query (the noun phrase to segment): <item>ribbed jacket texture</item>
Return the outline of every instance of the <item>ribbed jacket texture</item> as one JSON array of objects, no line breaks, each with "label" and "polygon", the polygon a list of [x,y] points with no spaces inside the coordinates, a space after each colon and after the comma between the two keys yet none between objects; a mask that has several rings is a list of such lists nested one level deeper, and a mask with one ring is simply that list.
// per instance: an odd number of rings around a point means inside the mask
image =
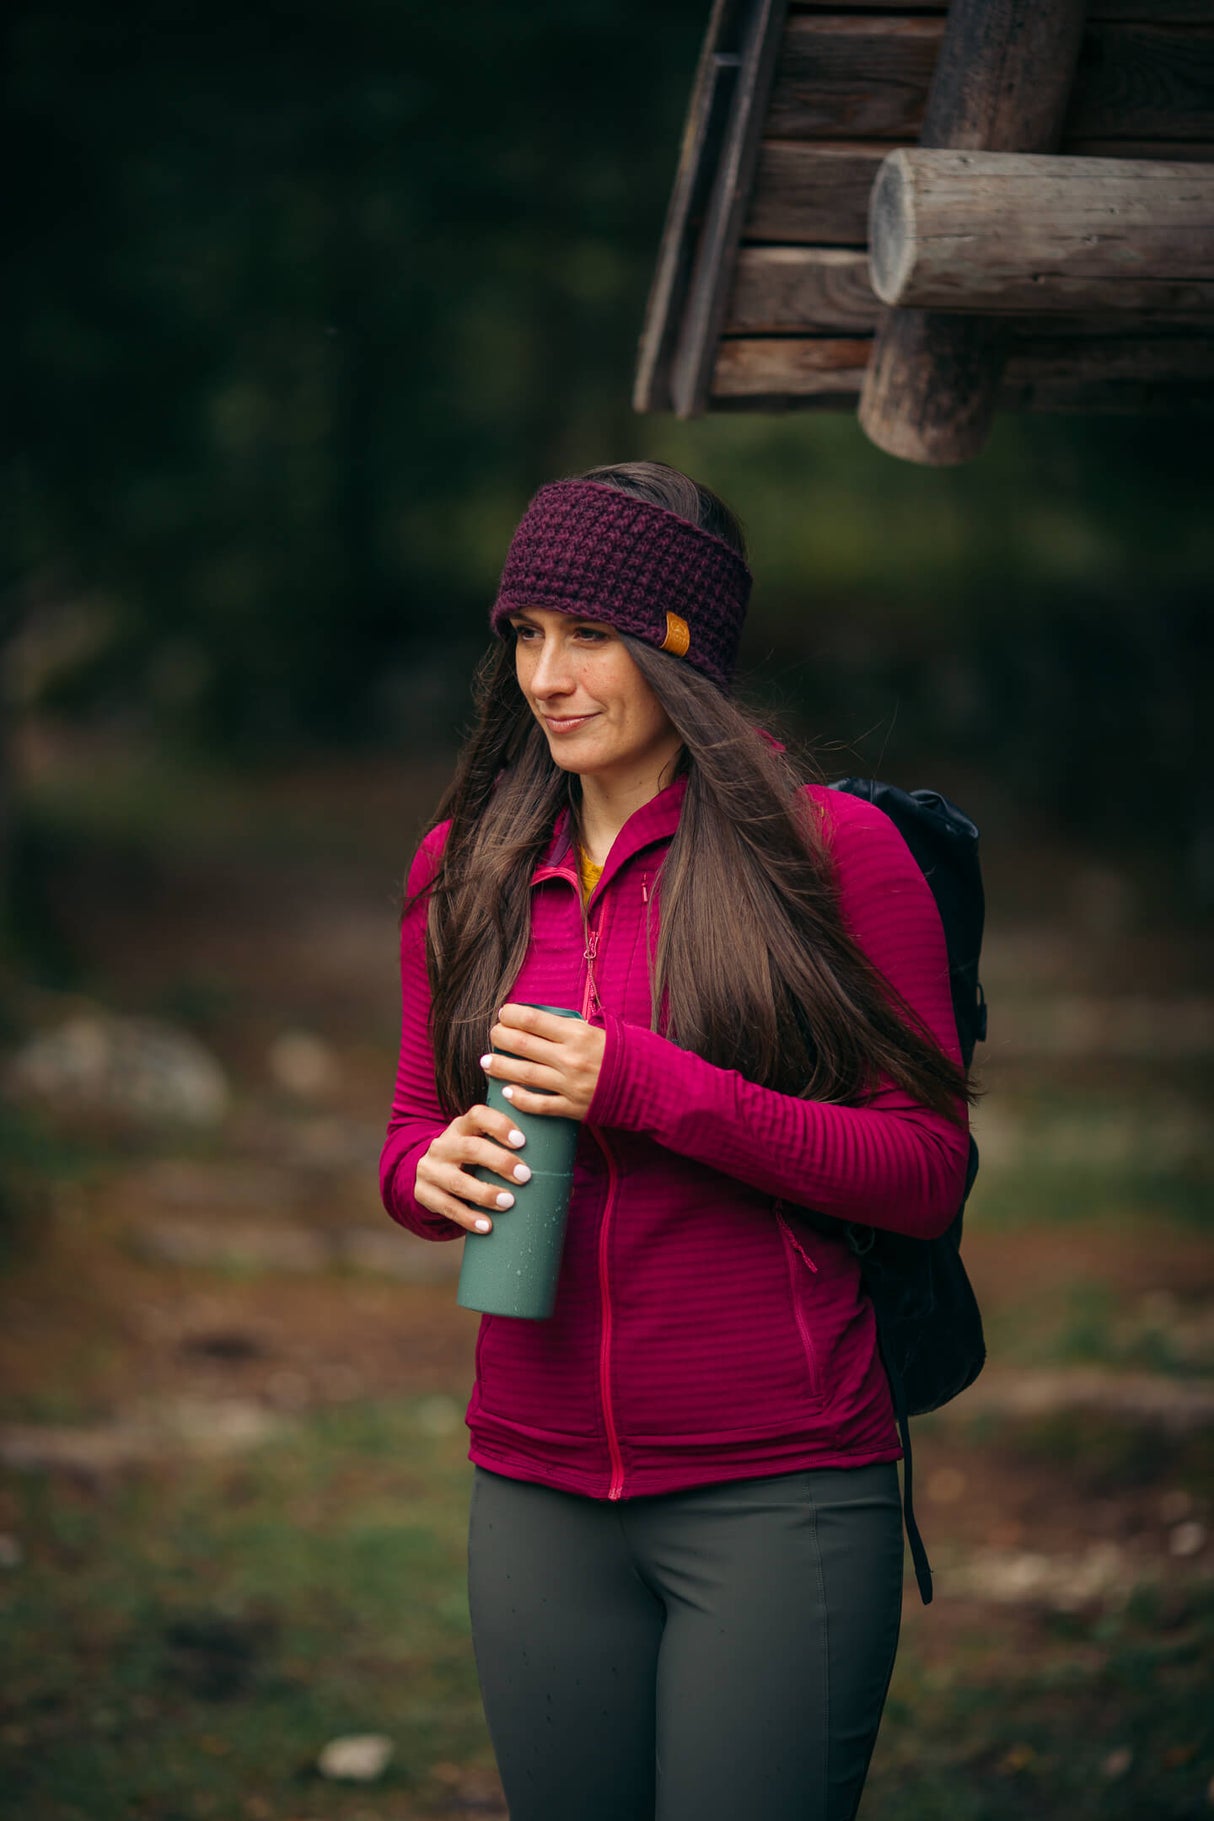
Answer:
[{"label": "ribbed jacket texture", "polygon": [[[497,1472],[594,1497],[630,1497],[814,1466],[843,1466],[898,1458],[900,1450],[870,1310],[851,1250],[801,1219],[803,1208],[921,1236],[943,1231],[961,1203],[967,1159],[966,1131],[888,1084],[860,1109],[782,1095],[708,1063],[650,1030],[649,955],[656,935],[657,881],[663,855],[677,826],[685,784],[678,780],[635,813],[618,836],[583,919],[575,856],[564,815],[532,880],[532,940],[512,1000],[578,1007],[607,1033],[603,1069],[579,1142],[556,1311],[547,1322],[482,1316],[468,1420],[471,1460]],[[952,1056],[959,1060],[943,931],[930,889],[892,822],[869,802],[810,785],[832,855],[843,916],[855,939]],[[424,898],[409,907],[401,926],[402,1038],[393,1103],[381,1163],[381,1194],[391,1217],[428,1240],[458,1239],[462,1231],[413,1199],[417,1162],[448,1121],[436,1099],[430,1038]],[[447,828],[440,826],[422,844],[408,875],[411,895],[431,879]]]}]

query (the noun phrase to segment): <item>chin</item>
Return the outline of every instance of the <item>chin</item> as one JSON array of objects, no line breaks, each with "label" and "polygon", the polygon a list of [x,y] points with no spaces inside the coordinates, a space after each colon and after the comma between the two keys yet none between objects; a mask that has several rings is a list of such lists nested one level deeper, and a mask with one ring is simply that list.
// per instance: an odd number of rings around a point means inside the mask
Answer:
[{"label": "chin", "polygon": [[595,754],[592,750],[578,751],[567,742],[549,741],[549,751],[554,763],[563,771],[575,773],[592,772],[601,768],[607,761],[600,755]]}]

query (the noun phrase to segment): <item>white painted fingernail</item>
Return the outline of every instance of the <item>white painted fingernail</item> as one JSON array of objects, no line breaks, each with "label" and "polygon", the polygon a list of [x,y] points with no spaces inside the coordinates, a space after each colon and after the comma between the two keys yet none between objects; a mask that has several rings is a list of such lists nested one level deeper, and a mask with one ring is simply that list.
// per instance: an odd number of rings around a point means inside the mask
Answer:
[{"label": "white painted fingernail", "polygon": [[521,1146],[526,1141],[523,1133],[515,1129],[508,1134],[508,1141],[513,1147]]},{"label": "white painted fingernail", "polygon": [[480,1059],[480,1066],[487,1070],[490,1066],[493,1059],[491,1054],[485,1054]]},{"label": "white painted fingernail", "polygon": [[501,1209],[507,1209],[514,1205],[514,1196],[508,1192],[504,1191],[497,1195],[496,1200],[496,1205]]},{"label": "white painted fingernail", "polygon": [[510,1085],[505,1085],[502,1090],[503,1096],[509,1100],[512,1100],[514,1095],[514,1088]]},{"label": "white painted fingernail", "polygon": [[491,1227],[491,1222],[486,1218],[477,1218],[474,1223],[476,1230],[483,1233],[490,1231]]},{"label": "white painted fingernail", "polygon": [[529,1166],[521,1162],[514,1167],[512,1174],[515,1180],[520,1183],[525,1183],[531,1178],[531,1172]]}]

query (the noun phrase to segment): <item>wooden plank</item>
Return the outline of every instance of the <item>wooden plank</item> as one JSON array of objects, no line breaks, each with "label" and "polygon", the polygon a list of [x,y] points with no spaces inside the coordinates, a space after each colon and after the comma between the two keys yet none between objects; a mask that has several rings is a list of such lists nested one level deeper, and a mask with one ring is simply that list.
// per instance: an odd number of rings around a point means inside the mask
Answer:
[{"label": "wooden plank", "polygon": [[795,330],[806,335],[835,331],[853,333],[874,328],[882,309],[870,285],[867,256],[859,250],[787,247],[745,247],[739,253],[725,327],[726,333],[751,334]]},{"label": "wooden plank", "polygon": [[[1059,415],[1182,418],[1214,416],[1214,381],[1197,384],[1184,379],[1128,380],[1092,380],[1064,374],[1050,380],[1018,384],[1004,376],[996,402],[997,411]],[[839,393],[793,396],[779,394],[720,397],[712,395],[708,408],[711,415],[850,415],[855,405],[855,394]]]},{"label": "wooden plank", "polygon": [[632,407],[639,412],[671,410],[670,375],[696,250],[737,71],[737,60],[721,50],[730,0],[715,0],[701,51],[676,174],[641,333]]},{"label": "wooden plank", "polygon": [[1154,160],[1179,163],[1214,162],[1214,142],[1182,142],[1152,141],[1118,138],[1101,140],[1069,137],[1064,134],[1059,150],[1068,155],[1101,158]]},{"label": "wooden plank", "polygon": [[918,135],[927,93],[944,30],[943,18],[829,17],[790,18],[784,35],[765,130],[767,138],[847,138],[909,140]]},{"label": "wooden plank", "polygon": [[[920,136],[935,61],[945,28],[945,19],[798,14],[789,18],[775,78],[767,136],[786,140],[876,138],[907,142]],[[1084,33],[1076,81],[1064,115],[1064,135],[1070,138],[1127,138],[1214,142],[1214,12],[1207,6],[1204,24],[1172,27],[1124,22],[1090,23]]]},{"label": "wooden plank", "polygon": [[1080,349],[1067,340],[1037,343],[1013,351],[1008,360],[998,399],[999,409],[1074,413],[1190,416],[1214,413],[1214,349],[1208,336],[1194,341],[1167,340],[1087,343]]},{"label": "wooden plank", "polygon": [[712,393],[714,398],[772,395],[795,397],[828,393],[856,395],[871,351],[872,338],[783,338],[727,339],[719,345],[713,378]]},{"label": "wooden plank", "polygon": [[723,37],[720,53],[736,56],[738,67],[689,282],[678,339],[670,367],[670,395],[676,415],[691,418],[706,409],[715,353],[726,311],[733,266],[758,158],[762,127],[784,23],[786,0],[751,0],[747,6],[739,5],[730,33]]},{"label": "wooden plank", "polygon": [[888,147],[880,142],[802,144],[770,140],[762,145],[743,237],[750,241],[864,248],[867,244],[867,212],[872,183]]},{"label": "wooden plank", "polygon": [[[1209,24],[1212,13],[1211,0],[1089,0],[1086,13],[1089,21],[1115,20],[1161,24]],[[849,0],[845,8],[836,0],[794,0],[789,9],[791,15],[836,15],[844,11],[851,13],[900,15],[907,12],[929,14],[947,12],[948,0]]]},{"label": "wooden plank", "polygon": [[[882,160],[891,149],[879,141],[826,143],[770,141],[762,145],[743,237],[747,242],[863,248],[867,246],[869,195]],[[1062,144],[1067,153],[1104,157],[1157,158],[1178,162],[1214,162],[1214,145],[1105,141]]]},{"label": "wooden plank", "polygon": [[[868,201],[877,172],[890,149],[878,140],[844,140],[815,144],[790,140],[768,140],[761,149],[743,239],[782,246],[868,246]],[[1064,141],[1063,150],[1083,158],[1162,158],[1174,163],[1214,162],[1214,145],[1154,144],[1140,140],[1082,140],[1078,143]]]},{"label": "wooden plank", "polygon": [[[867,256],[859,250],[788,247],[744,247],[739,253],[725,334],[736,336],[781,335],[793,337],[832,335],[854,338],[873,331],[883,310],[870,285]],[[1145,332],[1158,332],[1160,321],[1145,314],[1141,318],[1124,311],[1085,312],[1066,316],[1067,335],[1124,337],[1140,326]],[[1009,318],[1012,334],[1057,334],[1059,325],[1035,312],[1024,317],[1014,315]],[[1212,328],[1210,310],[1169,312],[1165,325],[1171,330]]]},{"label": "wooden plank", "polygon": [[[1121,387],[1123,396],[1141,400],[1150,387],[1182,388],[1187,384],[1214,403],[1214,344],[1208,336],[1048,336],[1026,329],[1011,335],[1001,408],[1063,408],[1057,400],[1099,396],[1100,388]],[[795,400],[858,395],[874,345],[874,338],[762,338],[726,339],[719,348],[713,384],[713,400]]]},{"label": "wooden plank", "polygon": [[1089,0],[1087,15],[1089,21],[1119,20],[1164,24],[1210,24],[1214,13],[1210,0]]},{"label": "wooden plank", "polygon": [[1118,136],[1176,140],[1207,140],[1214,136],[1214,27],[1173,30],[1153,25],[1125,24],[1092,29],[1085,33],[1076,79],[1067,115],[1068,132],[1089,137]]},{"label": "wooden plank", "polygon": [[873,189],[870,223],[871,287],[886,305],[988,313],[1102,310],[1150,313],[1209,310],[1214,328],[1214,170],[1200,165],[901,148],[886,157]]}]

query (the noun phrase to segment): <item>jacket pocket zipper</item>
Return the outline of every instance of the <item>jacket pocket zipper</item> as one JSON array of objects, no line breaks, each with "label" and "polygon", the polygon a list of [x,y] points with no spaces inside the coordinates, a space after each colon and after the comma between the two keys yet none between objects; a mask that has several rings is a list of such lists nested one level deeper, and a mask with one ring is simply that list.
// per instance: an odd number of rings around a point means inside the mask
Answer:
[{"label": "jacket pocket zipper", "polygon": [[782,1234],[793,1311],[807,1367],[810,1392],[816,1396],[820,1391],[817,1355],[800,1294],[802,1277],[799,1261],[813,1274],[817,1275],[817,1266],[795,1234],[783,1212],[781,1204],[777,1202],[775,1206],[776,1218]]}]

